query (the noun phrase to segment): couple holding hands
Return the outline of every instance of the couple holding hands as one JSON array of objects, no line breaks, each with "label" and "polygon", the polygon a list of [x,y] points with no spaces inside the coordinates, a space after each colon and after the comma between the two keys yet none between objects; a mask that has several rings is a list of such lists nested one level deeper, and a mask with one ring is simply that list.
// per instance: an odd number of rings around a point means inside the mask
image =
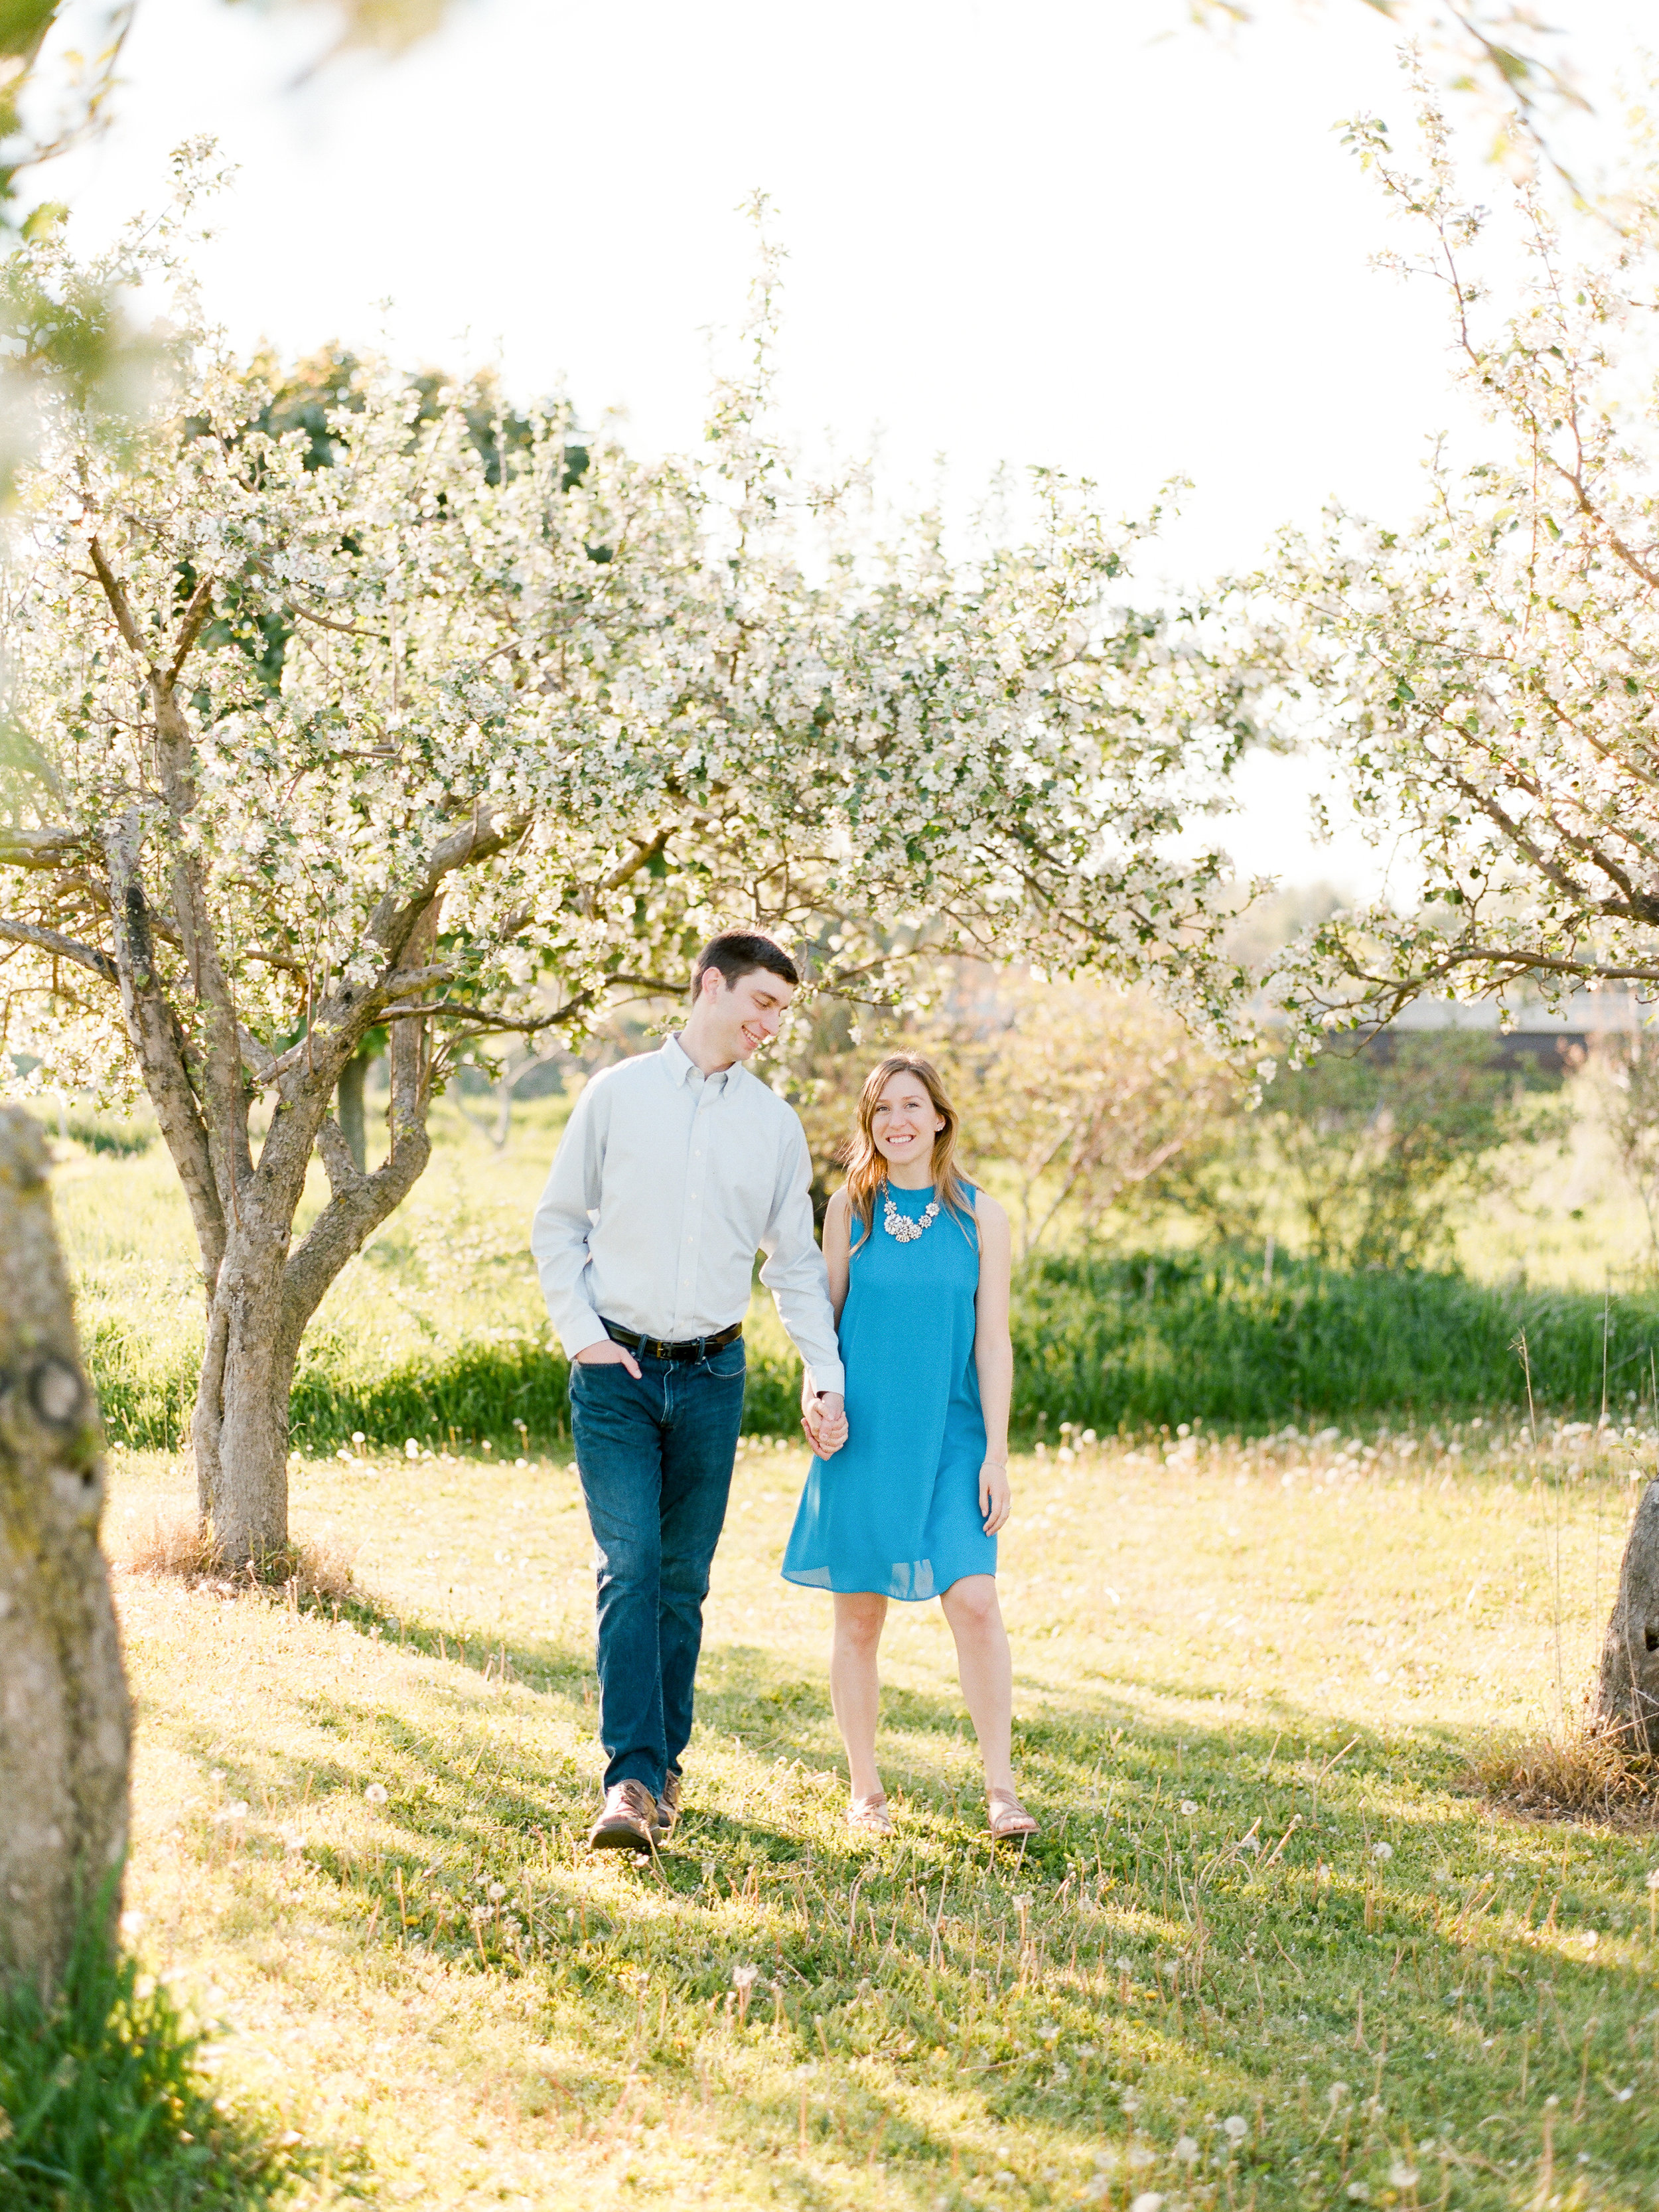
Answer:
[{"label": "couple holding hands", "polygon": [[1006,1214],[956,1167],[957,1118],[930,1064],[913,1054],[883,1060],[863,1085],[846,1185],[830,1200],[821,1254],[813,1237],[809,1152],[799,1117],[744,1064],[773,1037],[800,979],[790,958],[767,938],[732,931],[713,939],[696,961],[690,1017],[660,1048],[605,1069],[587,1084],[573,1111],[533,1222],[532,1249],[550,1311],[570,1358],[573,1442],[595,1545],[600,1733],[608,1763],[592,1847],[650,1850],[677,1821],[710,1566],[723,1524],[741,1419],[745,1366],[742,1333],[754,1258],[804,1363],[803,1424],[815,1452],[782,1565],[787,1579],[835,1594],[830,1693],[850,1767],[852,1827],[889,1835],[894,1826],[876,1763],[878,1649],[889,1601],[940,1600],[957,1645],[961,1681],[985,1766],[990,1834],[998,1838],[1036,1832],[1014,1788],[1011,1762],[1012,1666],[995,1589],[996,1534],[1010,1513],[1006,1436],[1013,1370],[1008,1321],[1011,1245]]}]

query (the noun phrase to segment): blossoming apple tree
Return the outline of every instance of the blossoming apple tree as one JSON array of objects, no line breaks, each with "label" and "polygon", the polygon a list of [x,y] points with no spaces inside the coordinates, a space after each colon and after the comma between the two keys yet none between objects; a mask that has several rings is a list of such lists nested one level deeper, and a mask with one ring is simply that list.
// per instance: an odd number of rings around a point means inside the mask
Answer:
[{"label": "blossoming apple tree", "polygon": [[1306,1024],[1385,1019],[1419,994],[1474,999],[1522,983],[1552,1002],[1585,985],[1659,986],[1659,411],[1654,398],[1651,329],[1659,283],[1659,175],[1642,155],[1621,198],[1619,222],[1587,222],[1572,252],[1533,183],[1513,187],[1506,225],[1460,198],[1443,118],[1424,92],[1425,174],[1402,167],[1375,120],[1352,126],[1359,155],[1425,242],[1413,268],[1443,286],[1461,382],[1488,428],[1436,455],[1425,511],[1402,530],[1334,513],[1322,539],[1288,538],[1265,586],[1284,615],[1279,650],[1361,820],[1406,856],[1416,895],[1335,916],[1294,947],[1274,987]]},{"label": "blossoming apple tree", "polygon": [[[206,1351],[191,1428],[202,1511],[227,1559],[258,1563],[286,1545],[287,1395],[303,1331],[337,1273],[409,1190],[428,1161],[428,1104],[459,1060],[513,1034],[575,1033],[618,993],[680,991],[701,936],[733,920],[832,945],[827,984],[879,967],[905,916],[930,917],[934,942],[1161,982],[1200,1023],[1227,1030],[1239,982],[1218,951],[1223,862],[1176,855],[1172,834],[1244,735],[1241,694],[1179,622],[1114,608],[1132,532],[1107,524],[1085,489],[1045,478],[1027,540],[953,559],[929,520],[878,532],[855,524],[849,487],[797,484],[767,422],[775,267],[758,283],[749,367],[716,388],[704,458],[646,462],[601,442],[574,456],[568,412],[550,404],[492,430],[487,386],[415,384],[381,362],[354,365],[318,441],[275,426],[269,380],[181,314],[171,386],[136,431],[117,438],[64,392],[13,517],[4,572],[9,761],[0,816],[0,1047],[39,1060],[38,1079],[147,1091],[191,1211],[206,1294]],[[333,1110],[338,1079],[368,1033],[390,1035],[389,1143],[379,1165],[359,1166]],[[295,1224],[313,1155],[325,1170],[328,1200],[302,1235]],[[42,285],[66,281],[62,244],[45,243]]]}]

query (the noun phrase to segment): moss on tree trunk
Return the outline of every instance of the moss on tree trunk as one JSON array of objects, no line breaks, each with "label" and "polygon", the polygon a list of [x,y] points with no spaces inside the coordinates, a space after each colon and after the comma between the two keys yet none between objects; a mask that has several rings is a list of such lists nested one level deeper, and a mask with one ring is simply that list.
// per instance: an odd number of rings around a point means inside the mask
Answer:
[{"label": "moss on tree trunk", "polygon": [[127,1838],[131,1713],[109,1583],[97,1536],[105,1494],[101,1426],[80,1360],[69,1288],[52,1220],[43,1140],[36,1126],[17,1109],[0,1109],[0,1983],[29,1982],[46,1996],[58,1983],[88,1911],[105,1911],[111,1940]]}]

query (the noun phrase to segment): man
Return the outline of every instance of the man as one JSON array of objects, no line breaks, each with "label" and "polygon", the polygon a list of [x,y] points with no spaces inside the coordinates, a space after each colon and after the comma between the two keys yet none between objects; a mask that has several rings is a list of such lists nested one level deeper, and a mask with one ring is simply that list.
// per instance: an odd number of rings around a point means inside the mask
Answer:
[{"label": "man", "polygon": [[677,1820],[710,1564],[723,1526],[745,1384],[742,1330],[757,1249],[768,1255],[761,1273],[810,1372],[825,1451],[844,1441],[843,1380],[823,1261],[812,1236],[808,1149],[798,1116],[742,1064],[774,1038],[799,979],[788,957],[768,938],[732,931],[715,938],[698,957],[690,1018],[661,1048],[600,1072],[577,1100],[533,1222],[532,1245],[548,1307],[571,1361],[572,1425],[578,1469],[595,1542],[600,1735],[607,1757],[603,1809],[589,1838],[592,1847],[648,1850]]}]

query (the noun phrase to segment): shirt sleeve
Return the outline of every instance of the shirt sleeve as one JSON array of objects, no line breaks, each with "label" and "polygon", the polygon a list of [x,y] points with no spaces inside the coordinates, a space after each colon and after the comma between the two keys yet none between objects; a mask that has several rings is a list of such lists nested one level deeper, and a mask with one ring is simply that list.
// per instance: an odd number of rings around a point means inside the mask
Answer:
[{"label": "shirt sleeve", "polygon": [[569,1358],[608,1334],[581,1285],[589,1259],[588,1239],[599,1204],[607,1121],[604,1084],[595,1079],[585,1088],[572,1110],[532,1222],[531,1247],[548,1310]]},{"label": "shirt sleeve", "polygon": [[844,1393],[844,1379],[824,1261],[814,1237],[811,1195],[811,1162],[804,1131],[792,1113],[793,1129],[781,1146],[777,1178],[769,1216],[760,1248],[766,1255],[760,1279],[773,1295],[781,1322],[819,1390]]}]

